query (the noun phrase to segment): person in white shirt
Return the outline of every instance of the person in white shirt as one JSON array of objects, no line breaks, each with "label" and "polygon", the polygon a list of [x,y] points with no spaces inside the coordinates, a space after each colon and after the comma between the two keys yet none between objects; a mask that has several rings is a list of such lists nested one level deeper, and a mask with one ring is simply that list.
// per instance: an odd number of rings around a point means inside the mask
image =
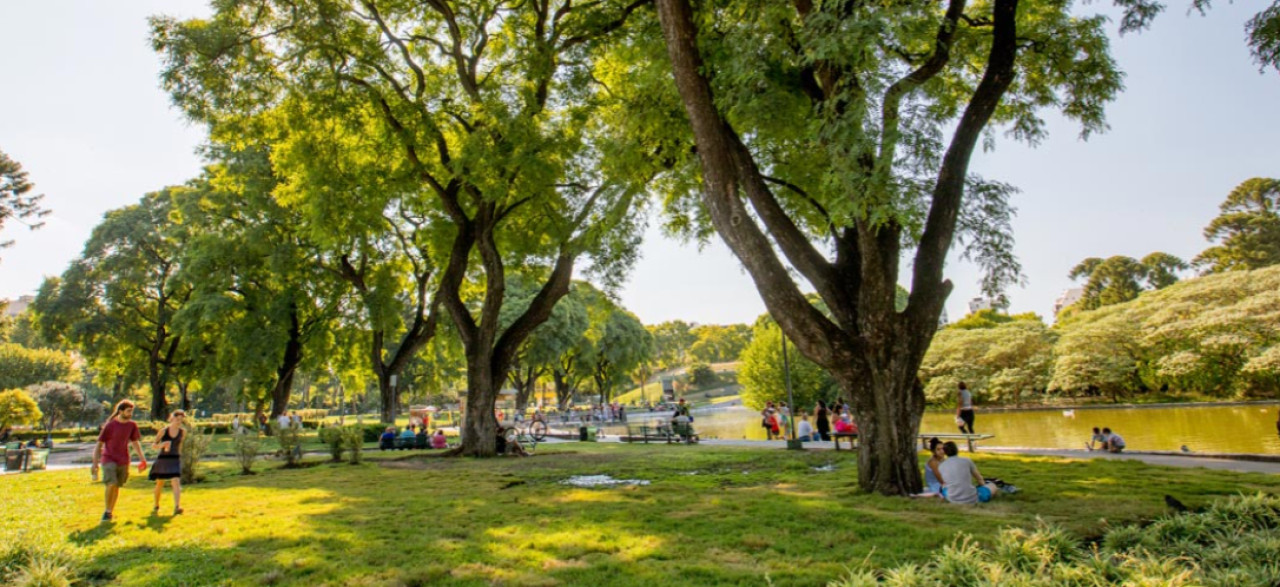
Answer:
[{"label": "person in white shirt", "polygon": [[797,431],[798,439],[803,442],[814,440],[818,440],[811,424],[806,414],[802,414],[801,418],[797,424]]},{"label": "person in white shirt", "polygon": [[943,485],[942,495],[951,503],[964,504],[975,504],[990,501],[998,492],[998,487],[991,483],[986,483],[975,465],[970,459],[958,456],[958,448],[954,442],[946,442],[942,448],[947,458],[937,466]]},{"label": "person in white shirt", "polygon": [[291,427],[292,420],[288,414],[283,413],[278,416],[277,421],[278,425],[280,429],[287,429]]}]

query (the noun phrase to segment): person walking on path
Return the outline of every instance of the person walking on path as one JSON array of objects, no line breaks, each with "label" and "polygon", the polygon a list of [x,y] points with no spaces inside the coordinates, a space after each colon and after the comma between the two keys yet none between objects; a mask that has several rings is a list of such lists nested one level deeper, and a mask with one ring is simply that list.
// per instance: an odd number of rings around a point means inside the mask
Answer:
[{"label": "person walking on path", "polygon": [[816,429],[820,440],[827,441],[831,440],[830,432],[831,426],[828,409],[824,401],[819,400],[815,409]]},{"label": "person walking on path", "polygon": [[181,427],[186,418],[184,410],[176,410],[170,417],[168,425],[161,429],[152,446],[159,451],[148,477],[155,482],[152,516],[158,514],[165,479],[170,482],[174,503],[174,515],[182,514],[184,510],[180,507],[181,487],[181,444],[185,436],[185,430]]},{"label": "person walking on path", "polygon": [[96,475],[101,464],[102,476],[105,487],[105,508],[102,518],[103,522],[111,521],[120,489],[128,480],[130,463],[129,448],[133,447],[140,459],[139,470],[146,470],[147,464],[140,441],[140,432],[136,423],[132,421],[135,404],[128,400],[121,400],[115,407],[111,416],[99,435],[93,456],[92,473]]},{"label": "person walking on path", "polygon": [[974,434],[974,408],[972,395],[963,381],[958,384],[957,409],[957,422],[962,433],[970,434]]}]

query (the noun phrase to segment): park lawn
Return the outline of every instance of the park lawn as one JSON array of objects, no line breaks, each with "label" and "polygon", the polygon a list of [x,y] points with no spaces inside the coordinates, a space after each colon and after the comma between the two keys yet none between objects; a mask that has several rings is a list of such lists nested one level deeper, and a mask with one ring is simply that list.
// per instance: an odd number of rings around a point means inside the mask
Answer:
[{"label": "park lawn", "polygon": [[[1034,527],[1039,519],[1064,526],[1082,538],[1097,538],[1109,525],[1150,520],[1166,512],[1162,496],[1169,492],[1193,507],[1223,495],[1280,491],[1280,476],[1155,467],[1122,460],[1075,461],[981,454],[974,458],[984,473],[1017,484],[1023,491],[980,507],[958,507],[927,500],[881,497],[856,490],[854,454],[728,447],[565,443],[540,446],[534,458],[477,460],[381,454],[361,465],[308,462],[305,468],[286,470],[274,462],[259,465],[260,474],[242,477],[229,462],[209,463],[204,482],[186,489],[183,516],[150,517],[151,495],[146,481],[131,481],[123,491],[114,524],[100,525],[101,491],[82,470],[0,477],[0,534],[11,544],[48,544],[71,553],[86,584],[207,585],[409,585],[462,584],[574,585],[755,584],[820,585],[865,562],[880,567],[920,561],[964,531],[983,541],[1004,526]],[[598,474],[651,481],[645,486],[581,489],[559,483],[570,476]],[[172,507],[166,492],[162,512]]]}]

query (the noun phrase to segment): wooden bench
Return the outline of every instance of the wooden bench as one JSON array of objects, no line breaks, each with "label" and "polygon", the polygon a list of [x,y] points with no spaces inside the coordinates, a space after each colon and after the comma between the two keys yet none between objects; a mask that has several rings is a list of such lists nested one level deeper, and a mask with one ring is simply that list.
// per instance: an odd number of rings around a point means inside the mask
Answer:
[{"label": "wooden bench", "polygon": [[928,441],[932,438],[937,438],[944,442],[949,440],[958,441],[962,440],[968,443],[969,452],[976,452],[976,446],[975,442],[994,438],[995,434],[976,434],[954,433],[922,433],[917,436],[921,442],[922,450],[928,451]]},{"label": "wooden bench", "polygon": [[850,451],[857,447],[858,437],[858,433],[850,432],[832,432],[830,435],[834,443],[835,450],[840,451],[840,439],[848,439]]}]

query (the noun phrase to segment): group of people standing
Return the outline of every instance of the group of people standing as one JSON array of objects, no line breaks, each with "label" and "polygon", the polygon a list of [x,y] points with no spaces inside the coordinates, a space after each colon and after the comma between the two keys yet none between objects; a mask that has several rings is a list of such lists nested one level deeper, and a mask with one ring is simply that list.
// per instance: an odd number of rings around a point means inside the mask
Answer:
[{"label": "group of people standing", "polygon": [[[858,434],[858,427],[847,404],[832,403],[829,407],[825,401],[819,400],[813,409],[814,421],[810,423],[810,415],[806,412],[801,411],[795,424],[797,439],[803,442],[818,441],[831,441],[833,433],[844,434]],[[790,410],[786,403],[767,402],[765,408],[761,410],[761,425],[765,429],[768,440],[785,439],[791,416]]]}]

